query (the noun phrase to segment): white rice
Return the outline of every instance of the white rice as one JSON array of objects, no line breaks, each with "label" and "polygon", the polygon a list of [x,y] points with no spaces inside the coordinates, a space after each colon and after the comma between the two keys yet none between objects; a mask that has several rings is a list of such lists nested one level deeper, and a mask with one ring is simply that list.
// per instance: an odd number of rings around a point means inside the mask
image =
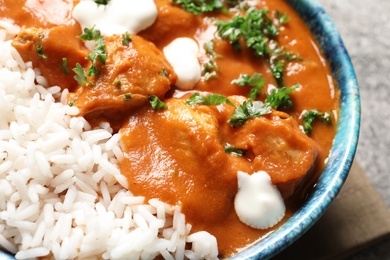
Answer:
[{"label": "white rice", "polygon": [[[127,188],[126,178],[120,174],[117,164],[123,157],[119,144],[120,136],[112,133],[111,127],[106,123],[102,124],[99,129],[93,129],[84,118],[75,117],[78,108],[65,105],[67,90],[60,94],[60,88],[55,86],[48,88],[47,82],[29,62],[24,63],[16,50],[12,48],[9,40],[19,31],[17,27],[4,21],[0,21],[0,247],[14,254],[17,259],[24,259],[48,256],[56,259],[89,258],[118,259],[151,259],[159,255],[166,259],[216,259],[218,254],[216,238],[205,232],[190,233],[191,225],[185,223],[185,217],[180,211],[180,207],[165,204],[155,199],[145,202],[143,197],[134,197]],[[56,97],[64,103],[55,102]]]}]

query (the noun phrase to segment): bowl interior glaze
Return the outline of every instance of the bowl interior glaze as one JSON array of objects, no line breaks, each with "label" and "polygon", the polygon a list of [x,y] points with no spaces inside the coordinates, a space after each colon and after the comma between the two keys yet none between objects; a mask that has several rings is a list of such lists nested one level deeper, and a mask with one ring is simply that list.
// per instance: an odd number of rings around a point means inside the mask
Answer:
[{"label": "bowl interior glaze", "polygon": [[306,232],[324,213],[341,189],[349,173],[357,147],[360,123],[360,102],[358,86],[354,70],[350,58],[346,49],[335,26],[331,20],[317,0],[287,0],[291,5],[300,15],[307,24],[318,41],[327,59],[330,63],[332,72],[340,90],[340,115],[338,125],[338,129],[327,165],[312,192],[297,212],[284,224],[278,229],[270,235],[234,256],[230,259],[268,259],[276,255],[290,245]]}]

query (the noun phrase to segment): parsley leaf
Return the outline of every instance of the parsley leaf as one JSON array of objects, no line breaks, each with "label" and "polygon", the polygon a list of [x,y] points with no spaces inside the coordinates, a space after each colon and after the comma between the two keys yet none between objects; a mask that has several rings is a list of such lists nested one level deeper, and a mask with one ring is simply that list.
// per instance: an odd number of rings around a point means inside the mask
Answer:
[{"label": "parsley leaf", "polygon": [[84,70],[80,64],[78,62],[76,65],[76,68],[73,68],[73,70],[75,73],[74,79],[78,82],[79,85],[85,85],[89,83],[87,79],[87,77]]},{"label": "parsley leaf", "polygon": [[125,46],[129,46],[129,44],[132,40],[132,38],[130,34],[129,35],[127,31],[124,35],[123,33],[123,37],[122,44]]},{"label": "parsley leaf", "polygon": [[164,110],[168,108],[166,104],[160,100],[157,96],[153,95],[149,95],[148,98],[149,101],[154,111],[160,110]]},{"label": "parsley leaf", "polygon": [[311,133],[313,128],[312,125],[315,119],[319,119],[321,121],[326,123],[327,124],[331,124],[331,113],[322,113],[315,109],[314,109],[306,112],[303,116],[303,123],[304,121],[303,127],[303,131],[308,135],[312,134]]},{"label": "parsley leaf", "polygon": [[74,100],[71,100],[68,104],[69,107],[72,107],[76,101],[76,99],[72,99]]},{"label": "parsley leaf", "polygon": [[206,81],[212,78],[216,78],[218,77],[217,72],[219,69],[215,61],[215,60],[218,56],[216,52],[214,50],[214,40],[212,40],[210,41],[205,43],[204,46],[206,53],[209,57],[209,60],[203,65],[203,69],[202,73],[204,76]]},{"label": "parsley leaf", "polygon": [[94,0],[94,2],[98,5],[106,5],[111,1],[109,0]]},{"label": "parsley leaf", "polygon": [[94,48],[89,54],[86,58],[92,62],[92,66],[89,68],[88,72],[88,76],[91,76],[96,74],[100,72],[99,71],[96,67],[97,60],[103,64],[107,63],[106,62],[107,55],[106,48],[104,42],[104,37],[102,36],[100,36],[96,41],[95,47]]},{"label": "parsley leaf", "polygon": [[127,101],[131,100],[132,94],[130,93],[126,93],[128,94],[124,94],[123,100],[126,101]]},{"label": "parsley leaf", "polygon": [[245,74],[241,74],[239,78],[232,81],[231,83],[240,86],[248,86],[253,87],[250,91],[248,97],[249,98],[253,100],[255,100],[260,96],[262,88],[263,88],[264,84],[267,81],[261,76],[263,75],[259,73],[255,73],[250,77],[249,75]]},{"label": "parsley leaf", "polygon": [[290,94],[299,87],[299,85],[295,85],[291,88],[283,87],[279,89],[272,89],[271,94],[267,95],[265,102],[269,103],[272,108],[276,110],[281,109],[285,110],[290,109],[293,105],[293,103],[290,97]]},{"label": "parsley leaf", "polygon": [[185,102],[189,105],[192,105],[199,104],[211,106],[217,106],[222,104],[226,104],[234,107],[234,105],[229,99],[224,96],[217,94],[211,94],[206,96],[202,96],[199,92],[194,92],[196,93],[192,94],[190,98]]},{"label": "parsley leaf", "polygon": [[245,156],[245,155],[247,152],[248,151],[244,149],[240,149],[235,147],[228,144],[227,144],[224,149],[225,153],[235,156]]},{"label": "parsley leaf", "polygon": [[278,22],[278,24],[282,25],[287,23],[289,22],[289,18],[286,13],[282,13],[278,10],[276,10],[275,15]]},{"label": "parsley leaf", "polygon": [[161,76],[167,77],[168,76],[168,72],[165,67],[163,67],[161,72],[160,73]]},{"label": "parsley leaf", "polygon": [[61,68],[65,75],[69,75],[70,73],[67,63],[67,58],[62,58]]},{"label": "parsley leaf", "polygon": [[89,29],[90,28],[84,28],[84,33],[77,37],[80,38],[82,40],[89,41],[96,40],[101,37],[101,34],[99,30],[94,30],[95,26],[93,26],[93,27]]},{"label": "parsley leaf", "polygon": [[187,11],[196,15],[206,12],[216,12],[220,11],[224,9],[223,2],[222,0],[172,0],[171,2],[174,4],[179,5]]},{"label": "parsley leaf", "polygon": [[246,122],[248,119],[253,118],[272,113],[272,109],[271,107],[268,103],[264,103],[260,101],[252,101],[250,98],[248,101],[244,101],[240,106],[235,109],[234,113],[233,113],[228,121],[228,124],[233,127],[239,126],[243,126]]},{"label": "parsley leaf", "polygon": [[43,52],[43,46],[41,45],[37,45],[36,48],[36,50],[39,56],[44,59],[47,59],[47,57]]}]

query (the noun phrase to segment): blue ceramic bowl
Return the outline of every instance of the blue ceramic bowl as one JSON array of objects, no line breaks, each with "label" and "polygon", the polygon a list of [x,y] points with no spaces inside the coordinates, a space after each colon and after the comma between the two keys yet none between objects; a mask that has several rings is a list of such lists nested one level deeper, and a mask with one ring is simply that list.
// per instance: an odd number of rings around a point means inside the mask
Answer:
[{"label": "blue ceramic bowl", "polygon": [[358,141],[360,121],[360,102],[357,82],[353,67],[348,54],[338,33],[333,23],[317,0],[287,0],[291,5],[300,15],[310,28],[318,41],[327,59],[330,63],[333,74],[337,82],[341,93],[340,108],[340,115],[337,132],[328,163],[314,189],[300,209],[282,226],[266,238],[254,244],[230,259],[268,259],[276,255],[290,245],[305,233],[322,216],[341,189],[349,173],[355,153]]},{"label": "blue ceramic bowl", "polygon": [[[332,71],[337,82],[341,92],[340,109],[340,115],[337,133],[328,163],[317,184],[312,192],[302,207],[282,226],[266,238],[258,242],[231,258],[232,259],[268,259],[276,255],[290,245],[307,231],[323,214],[337,195],[345,181],[349,172],[355,153],[358,140],[360,120],[360,102],[358,88],[356,78],[353,67],[348,54],[338,33],[334,25],[317,0],[290,0],[288,1],[301,16],[308,25],[318,41],[326,57],[330,63]],[[5,253],[0,251],[0,259],[9,260],[14,259],[14,257]]]}]

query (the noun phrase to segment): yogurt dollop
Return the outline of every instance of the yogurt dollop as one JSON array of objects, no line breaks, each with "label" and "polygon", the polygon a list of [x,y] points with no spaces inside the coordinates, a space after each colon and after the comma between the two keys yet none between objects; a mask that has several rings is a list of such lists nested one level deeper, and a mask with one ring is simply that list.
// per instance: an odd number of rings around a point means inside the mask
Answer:
[{"label": "yogurt dollop", "polygon": [[72,14],[73,18],[77,20],[81,25],[82,29],[95,27],[95,29],[99,30],[103,36],[107,36],[115,34],[124,34],[126,31],[132,34],[136,34],[152,25],[157,18],[158,12],[155,2],[152,0],[110,0],[107,5],[98,5],[92,0],[85,0],[79,2],[74,8]]},{"label": "yogurt dollop", "polygon": [[241,221],[252,228],[261,229],[267,229],[277,224],[282,219],[285,214],[285,204],[278,189],[273,185],[272,185],[270,176],[264,171],[259,171],[250,175],[244,172],[238,171],[238,187],[239,189],[235,197],[234,205],[236,213]]},{"label": "yogurt dollop", "polygon": [[178,77],[175,85],[182,90],[188,90],[193,89],[195,85],[201,77],[201,67],[198,58],[199,51],[199,47],[197,43],[192,39],[183,37],[184,38],[177,38],[164,48],[163,51],[165,56],[173,68]]}]

